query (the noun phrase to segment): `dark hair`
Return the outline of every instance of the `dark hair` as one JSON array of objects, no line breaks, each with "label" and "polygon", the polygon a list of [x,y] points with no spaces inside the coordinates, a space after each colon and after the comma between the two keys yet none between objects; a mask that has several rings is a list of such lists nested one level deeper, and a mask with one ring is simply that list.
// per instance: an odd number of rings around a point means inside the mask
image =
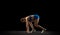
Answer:
[{"label": "dark hair", "polygon": [[27,20],[25,18],[21,18],[20,20],[21,22],[25,22]]}]

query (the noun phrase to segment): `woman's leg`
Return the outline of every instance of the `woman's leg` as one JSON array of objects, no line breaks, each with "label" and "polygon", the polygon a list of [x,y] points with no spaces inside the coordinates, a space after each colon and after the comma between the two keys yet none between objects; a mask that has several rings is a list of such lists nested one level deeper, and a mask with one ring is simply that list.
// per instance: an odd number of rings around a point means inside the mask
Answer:
[{"label": "woman's leg", "polygon": [[32,22],[29,22],[30,27],[32,28],[31,33],[34,31],[35,32],[37,30],[35,30],[33,25]]},{"label": "woman's leg", "polygon": [[34,19],[34,26],[37,27],[41,28],[42,30],[46,30],[46,29],[39,25],[38,26],[39,20],[40,19],[36,19],[35,21]]},{"label": "woman's leg", "polygon": [[26,24],[26,32],[29,33],[29,25],[27,21]]},{"label": "woman's leg", "polygon": [[26,32],[29,33],[30,33],[29,28],[29,23],[27,18],[29,17],[24,18],[26,19]]}]

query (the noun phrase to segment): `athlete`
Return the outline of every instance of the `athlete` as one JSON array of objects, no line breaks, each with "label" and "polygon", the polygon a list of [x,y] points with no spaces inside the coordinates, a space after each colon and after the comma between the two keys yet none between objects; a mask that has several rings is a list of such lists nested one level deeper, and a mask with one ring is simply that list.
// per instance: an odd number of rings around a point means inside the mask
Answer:
[{"label": "athlete", "polygon": [[[38,25],[40,17],[38,14],[32,14],[34,15],[30,15],[20,19],[21,22],[26,22],[26,31],[27,33],[31,33],[36,31],[33,26],[33,22],[34,24],[34,26],[43,30],[40,32],[43,33],[46,29],[39,25]],[[32,29],[30,32],[29,29],[29,25]]]}]

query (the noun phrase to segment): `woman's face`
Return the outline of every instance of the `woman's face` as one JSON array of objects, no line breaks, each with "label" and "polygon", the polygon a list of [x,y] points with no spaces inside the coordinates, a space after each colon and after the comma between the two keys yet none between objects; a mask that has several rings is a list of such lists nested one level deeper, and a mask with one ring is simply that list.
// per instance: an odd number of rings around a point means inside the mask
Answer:
[{"label": "woman's face", "polygon": [[22,22],[26,22],[26,19],[25,18],[21,18],[20,21]]}]

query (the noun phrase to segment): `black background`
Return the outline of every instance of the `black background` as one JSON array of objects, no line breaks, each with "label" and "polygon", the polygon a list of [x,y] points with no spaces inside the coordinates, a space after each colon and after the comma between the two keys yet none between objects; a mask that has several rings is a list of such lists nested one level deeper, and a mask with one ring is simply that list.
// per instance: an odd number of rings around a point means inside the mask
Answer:
[{"label": "black background", "polygon": [[[40,0],[39,2],[39,0],[35,0],[31,1],[32,0],[28,1],[24,0],[26,1],[21,0],[23,1],[11,1],[10,3],[10,1],[2,3],[1,7],[2,6],[1,10],[2,8],[2,12],[1,16],[2,16],[1,20],[2,22],[0,24],[0,29],[3,31],[7,31],[11,30],[14,31],[12,30],[17,31],[24,31],[25,29],[25,23],[23,23],[19,21],[20,19],[21,18],[32,14],[37,13],[40,15],[40,20],[39,25],[43,26],[44,27],[49,31],[59,31],[59,23],[57,22],[55,13],[53,13],[52,9],[53,10],[51,6],[50,6],[49,5],[48,1],[44,0]],[[51,9],[49,8],[51,7]],[[55,22],[55,20],[56,20],[56,21]]]}]

